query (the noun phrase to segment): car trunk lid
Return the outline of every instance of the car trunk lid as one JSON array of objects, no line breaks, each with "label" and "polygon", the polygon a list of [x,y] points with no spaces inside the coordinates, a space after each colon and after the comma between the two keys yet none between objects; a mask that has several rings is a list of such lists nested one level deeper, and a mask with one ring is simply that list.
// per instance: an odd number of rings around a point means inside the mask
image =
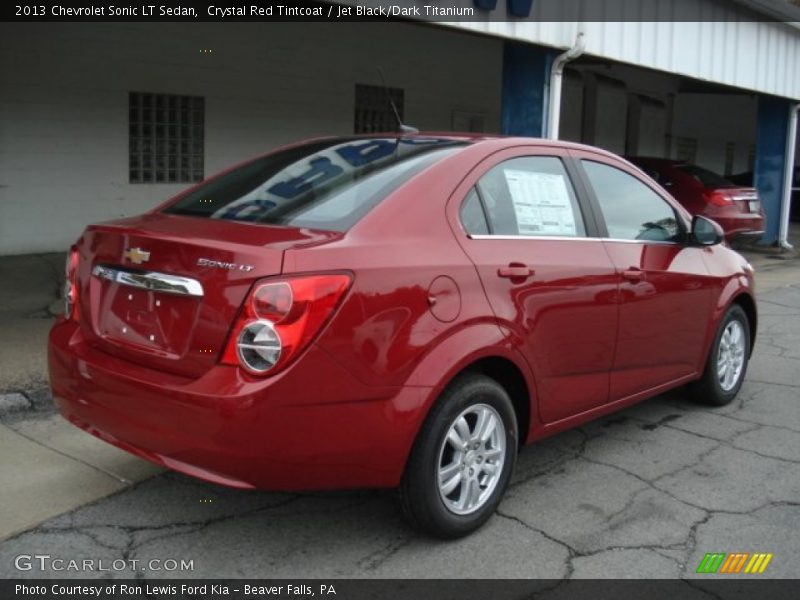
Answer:
[{"label": "car trunk lid", "polygon": [[152,213],[142,216],[91,226],[85,232],[81,243],[80,294],[81,321],[84,333],[89,342],[108,353],[157,369],[189,377],[199,377],[216,363],[236,314],[255,279],[281,274],[285,249],[325,243],[343,234]]},{"label": "car trunk lid", "polygon": [[737,188],[730,191],[731,198],[740,209],[741,212],[750,213],[761,213],[761,202],[757,190],[754,188]]},{"label": "car trunk lid", "polygon": [[733,204],[741,213],[753,213],[757,214],[761,212],[761,203],[760,198],[756,189],[751,187],[735,187],[715,189],[710,191],[710,196],[712,203],[722,206]]}]

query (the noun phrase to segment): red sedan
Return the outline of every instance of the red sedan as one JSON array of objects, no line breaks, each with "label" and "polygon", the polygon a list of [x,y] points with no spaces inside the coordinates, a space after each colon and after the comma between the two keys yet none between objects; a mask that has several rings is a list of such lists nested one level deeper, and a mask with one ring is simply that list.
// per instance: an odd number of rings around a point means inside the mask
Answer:
[{"label": "red sedan", "polygon": [[724,230],[726,239],[730,241],[739,238],[759,239],[765,231],[765,214],[757,191],[754,187],[738,185],[707,169],[681,161],[657,158],[629,157],[628,159],[639,167],[665,188],[693,215],[703,215],[716,221]]},{"label": "red sedan", "polygon": [[579,145],[533,139],[416,135],[317,139],[283,148],[208,179],[144,215],[89,226],[68,255],[65,314],[50,333],[49,366],[54,397],[64,416],[79,427],[123,449],[180,472],[228,486],[282,490],[400,487],[403,511],[419,527],[438,536],[455,537],[473,531],[491,516],[508,484],[519,447],[687,383],[698,401],[721,406],[735,397],[744,378],[756,330],[752,268],[724,244],[718,225],[689,213],[636,168],[608,152]]}]

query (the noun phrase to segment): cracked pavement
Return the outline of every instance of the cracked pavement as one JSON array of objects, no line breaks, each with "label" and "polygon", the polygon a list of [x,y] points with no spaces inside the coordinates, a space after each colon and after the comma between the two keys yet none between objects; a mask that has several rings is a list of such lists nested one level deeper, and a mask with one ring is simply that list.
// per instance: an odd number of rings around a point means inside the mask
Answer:
[{"label": "cracked pavement", "polygon": [[0,543],[0,577],[58,577],[65,572],[17,571],[13,565],[15,555],[43,553],[66,558],[161,560],[168,558],[194,560],[193,572],[84,573],[80,576],[194,577],[543,578],[719,578],[694,572],[706,552],[769,552],[775,555],[762,577],[792,578],[800,561],[800,419],[800,285],[775,289],[759,295],[760,322],[755,353],[739,397],[723,409],[693,405],[679,389],[522,450],[513,482],[495,516],[477,533],[455,542],[434,541],[406,528],[390,491],[284,494],[240,491],[207,484],[171,472],[155,476],[107,498],[66,513]]}]

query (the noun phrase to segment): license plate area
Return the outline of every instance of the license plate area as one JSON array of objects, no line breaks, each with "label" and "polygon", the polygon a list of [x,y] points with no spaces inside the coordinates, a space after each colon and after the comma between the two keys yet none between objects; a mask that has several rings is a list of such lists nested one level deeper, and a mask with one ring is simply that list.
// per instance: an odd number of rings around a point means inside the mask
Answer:
[{"label": "license plate area", "polygon": [[761,202],[756,200],[757,201],[750,201],[748,202],[749,206],[749,211],[752,213],[759,213],[761,209]]},{"label": "license plate area", "polygon": [[160,356],[172,358],[177,358],[185,354],[191,339],[197,315],[198,299],[193,297],[181,296],[126,286],[115,282],[95,280],[101,285],[100,295],[102,299],[96,322],[96,329],[101,337],[117,345],[128,346]]}]

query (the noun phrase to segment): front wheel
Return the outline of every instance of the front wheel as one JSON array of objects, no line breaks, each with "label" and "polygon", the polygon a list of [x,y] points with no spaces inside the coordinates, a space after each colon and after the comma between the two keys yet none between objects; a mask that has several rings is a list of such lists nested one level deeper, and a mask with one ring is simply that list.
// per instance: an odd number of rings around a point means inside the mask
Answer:
[{"label": "front wheel", "polygon": [[495,380],[482,375],[471,374],[458,377],[444,392],[424,423],[410,457],[400,489],[401,504],[405,515],[413,525],[437,537],[452,538],[463,536],[475,530],[491,517],[507,486],[516,460],[518,440],[515,412],[508,394]]},{"label": "front wheel", "polygon": [[711,349],[702,378],[689,386],[690,393],[695,402],[715,406],[723,406],[728,404],[734,399],[742,385],[746,373],[750,350],[750,325],[746,314],[740,306],[734,304],[728,310],[721,322]]}]

